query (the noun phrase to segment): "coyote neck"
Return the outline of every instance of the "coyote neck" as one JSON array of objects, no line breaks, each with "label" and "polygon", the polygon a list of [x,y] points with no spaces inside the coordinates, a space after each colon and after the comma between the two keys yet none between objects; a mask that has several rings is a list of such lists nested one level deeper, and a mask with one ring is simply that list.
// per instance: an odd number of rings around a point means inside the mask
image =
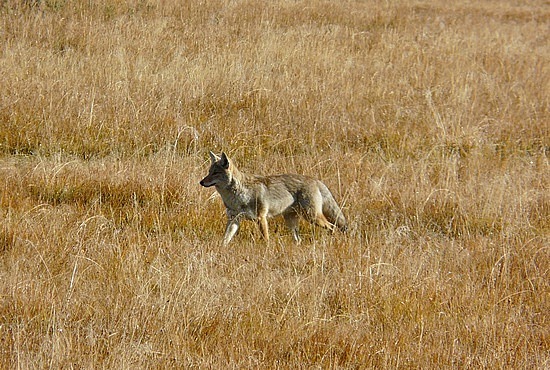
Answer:
[{"label": "coyote neck", "polygon": [[218,193],[228,196],[226,197],[222,196],[223,199],[239,198],[241,201],[250,198],[250,190],[247,186],[248,180],[251,176],[244,173],[240,171],[232,164],[230,168],[231,178],[228,184],[223,187],[218,188]]},{"label": "coyote neck", "polygon": [[238,188],[242,187],[245,183],[248,176],[244,173],[239,170],[233,163],[230,170],[231,172],[232,178],[230,184],[236,188]]}]

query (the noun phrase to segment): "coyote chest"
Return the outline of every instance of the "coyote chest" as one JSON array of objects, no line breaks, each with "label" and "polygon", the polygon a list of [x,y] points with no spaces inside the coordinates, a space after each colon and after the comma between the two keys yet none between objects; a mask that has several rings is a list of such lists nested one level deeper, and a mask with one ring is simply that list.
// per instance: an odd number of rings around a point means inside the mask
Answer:
[{"label": "coyote chest", "polygon": [[250,192],[242,191],[233,191],[226,189],[217,188],[218,194],[219,192],[226,208],[226,211],[229,217],[235,217],[237,216],[244,217],[250,220],[257,220],[258,216],[258,198]]}]

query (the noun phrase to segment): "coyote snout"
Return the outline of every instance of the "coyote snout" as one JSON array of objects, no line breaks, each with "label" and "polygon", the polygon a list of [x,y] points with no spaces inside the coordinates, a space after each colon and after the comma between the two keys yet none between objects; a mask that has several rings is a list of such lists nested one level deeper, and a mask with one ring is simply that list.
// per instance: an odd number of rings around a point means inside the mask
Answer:
[{"label": "coyote snout", "polygon": [[267,218],[279,215],[284,217],[286,226],[291,230],[294,240],[300,242],[298,222],[300,216],[312,223],[323,227],[332,231],[336,227],[343,231],[347,229],[346,220],[340,208],[326,185],[320,181],[303,175],[287,174],[267,176],[251,175],[240,172],[231,160],[223,152],[220,157],[210,152],[211,165],[207,176],[199,182],[201,186],[208,187],[215,186],[225,205],[228,219],[223,244],[227,246],[239,228],[241,219],[256,220],[259,224],[261,232],[265,240],[269,240]]}]

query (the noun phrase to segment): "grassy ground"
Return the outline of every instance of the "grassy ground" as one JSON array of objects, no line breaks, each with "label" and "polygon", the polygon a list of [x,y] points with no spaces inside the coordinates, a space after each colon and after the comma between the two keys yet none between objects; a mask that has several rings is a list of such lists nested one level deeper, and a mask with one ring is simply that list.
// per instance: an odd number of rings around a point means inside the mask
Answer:
[{"label": "grassy ground", "polygon": [[[3,0],[0,11],[0,368],[17,368],[371,368],[544,369],[550,367],[550,113],[550,6],[547,1],[229,1],[168,1],[30,2]],[[228,152],[243,171],[259,173],[299,172],[325,180],[342,206],[351,226],[347,234],[330,234],[303,224],[305,242],[296,246],[279,219],[270,222],[272,240],[266,246],[254,224],[245,224],[228,249],[220,247],[225,220],[220,198],[198,185],[209,165],[208,150]]]}]

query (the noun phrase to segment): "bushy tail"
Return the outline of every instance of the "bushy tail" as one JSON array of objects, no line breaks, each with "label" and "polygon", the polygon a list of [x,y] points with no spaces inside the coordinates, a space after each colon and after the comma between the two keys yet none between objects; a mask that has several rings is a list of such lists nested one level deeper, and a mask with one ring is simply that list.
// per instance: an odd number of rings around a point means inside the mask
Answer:
[{"label": "bushy tail", "polygon": [[347,229],[347,224],[346,220],[342,211],[336,202],[332,194],[328,188],[322,183],[320,183],[320,190],[323,198],[322,211],[327,220],[332,224],[335,225],[344,233]]}]

